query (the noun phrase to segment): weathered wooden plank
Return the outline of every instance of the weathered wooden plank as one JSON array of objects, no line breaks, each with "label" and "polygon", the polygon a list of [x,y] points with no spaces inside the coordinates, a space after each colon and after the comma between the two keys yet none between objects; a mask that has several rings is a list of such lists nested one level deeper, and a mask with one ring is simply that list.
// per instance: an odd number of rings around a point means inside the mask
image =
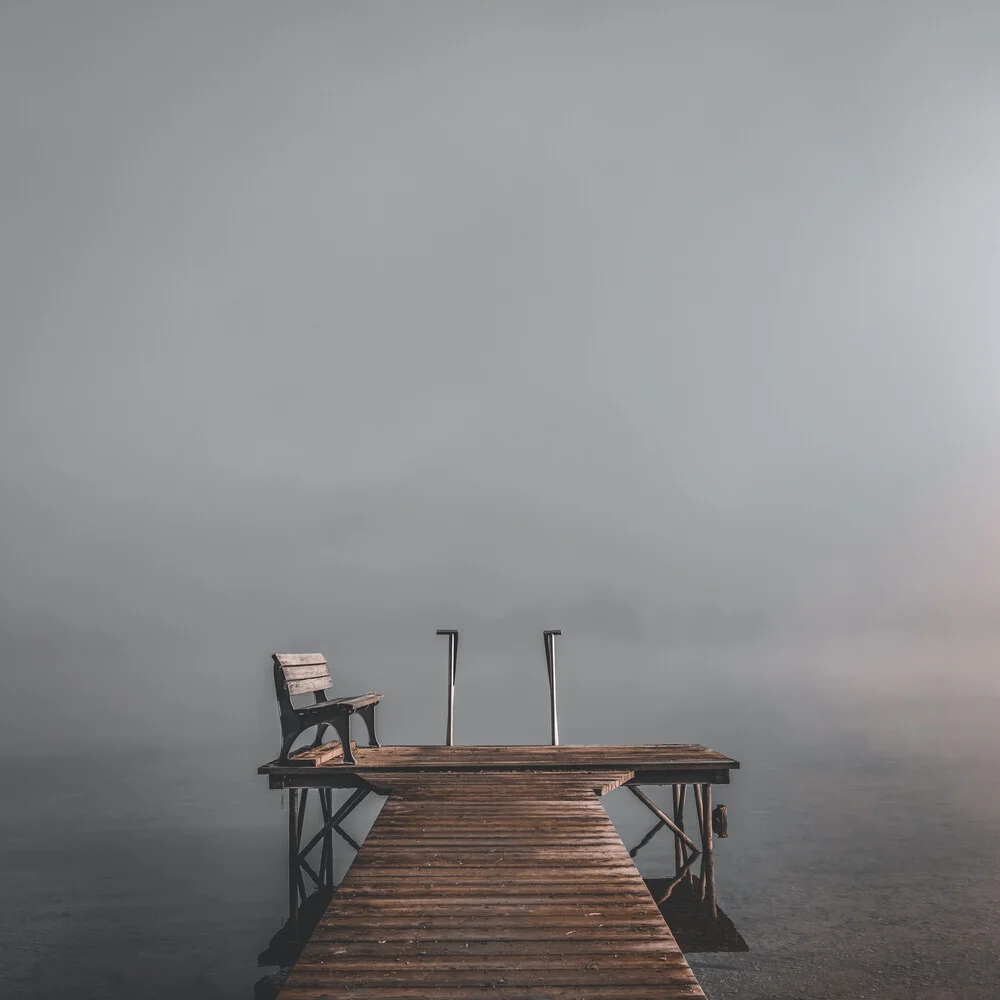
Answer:
[{"label": "weathered wooden plank", "polygon": [[348,1000],[465,1000],[476,997],[502,998],[508,1000],[575,1000],[679,1000],[683,998],[697,998],[704,1000],[704,993],[693,978],[690,983],[672,985],[668,993],[662,986],[631,986],[611,987],[603,985],[550,986],[541,991],[538,987],[516,988],[505,988],[500,975],[491,984],[477,987],[469,986],[452,987],[446,986],[400,988],[376,986],[364,988],[337,989],[330,986],[318,987],[288,985],[281,992],[279,997],[297,1000],[330,1000],[334,996]]},{"label": "weathered wooden plank", "polygon": [[276,653],[272,655],[274,660],[279,666],[286,667],[325,664],[327,663],[325,656],[319,653],[291,654],[285,653]]},{"label": "weathered wooden plank", "polygon": [[[354,888],[343,884],[341,891],[353,891],[381,885],[399,885],[401,892],[410,882],[428,885],[443,884],[458,886],[470,882],[493,887],[504,886],[564,884],[567,878],[564,867],[533,866],[529,872],[516,868],[505,869],[494,867],[488,872],[458,864],[451,868],[439,867],[430,872],[418,864],[405,867],[394,866],[371,865],[364,867],[363,882]],[[645,884],[636,871],[619,864],[612,863],[601,866],[578,865],[575,870],[579,873],[573,882],[585,882],[589,879],[614,874],[620,884]]]},{"label": "weathered wooden plank", "polygon": [[457,914],[469,920],[478,919],[487,920],[499,915],[519,914],[527,918],[539,915],[564,914],[570,919],[578,918],[586,924],[601,922],[605,919],[625,919],[640,918],[648,912],[648,899],[636,895],[574,896],[550,897],[542,894],[534,897],[512,896],[488,897],[484,894],[469,894],[453,897],[428,894],[422,897],[343,898],[339,901],[338,914],[342,917],[348,914],[375,912],[379,915],[413,914],[417,916],[425,915],[431,917]]},{"label": "weathered wooden plank", "polygon": [[546,879],[535,879],[525,871],[521,880],[498,877],[486,877],[472,876],[466,879],[450,879],[443,883],[431,877],[427,878],[412,877],[396,879],[377,879],[366,877],[365,884],[340,888],[344,896],[380,897],[391,887],[396,898],[403,898],[422,892],[441,895],[468,892],[477,893],[482,897],[506,895],[563,895],[600,897],[622,893],[642,895],[644,885],[625,880],[613,889],[603,883],[605,874],[618,875],[616,869],[586,869],[593,877],[598,876],[603,884],[592,889],[574,878],[568,878],[565,871]]},{"label": "weathered wooden plank", "polygon": [[[290,758],[290,763],[295,766],[302,767],[317,767],[343,757],[343,746],[338,742],[334,744],[325,744],[319,747],[308,747],[293,753]],[[352,750],[357,751],[357,742],[351,740]]]},{"label": "weathered wooden plank", "polygon": [[[616,843],[615,834],[600,830],[572,827],[562,830],[557,827],[550,827],[546,829],[531,829],[530,834],[512,827],[498,828],[492,827],[469,828],[450,835],[442,828],[419,831],[421,849],[430,849],[436,846],[461,846],[465,844],[480,846],[493,842],[501,844],[511,842],[528,845],[550,842],[567,845],[573,833],[577,835],[576,843]],[[376,829],[368,838],[373,846],[382,844],[399,846],[399,832],[402,828],[398,826],[392,830]],[[418,831],[411,831],[409,836],[416,836]]]},{"label": "weathered wooden plank", "polygon": [[327,704],[359,708],[378,703],[383,698],[382,694],[375,692],[370,692],[362,695],[328,699]]},{"label": "weathered wooden plank", "polygon": [[287,666],[281,668],[286,681],[291,681],[322,677],[330,679],[329,669],[325,662],[320,664],[296,666]]},{"label": "weathered wooden plank", "polygon": [[[562,746],[493,747],[427,746],[382,747],[376,750],[363,749],[354,768],[356,773],[380,777],[383,782],[393,781],[399,788],[407,773],[428,770],[474,770],[480,778],[486,770],[510,769],[561,774],[588,769],[592,771],[613,768],[625,768],[648,775],[654,780],[665,769],[684,768],[706,774],[704,781],[723,780],[728,770],[740,766],[737,762],[711,749],[696,745],[669,745],[659,746],[640,745],[616,747]],[[265,774],[279,769],[276,761],[261,768]]]},{"label": "weathered wooden plank", "polygon": [[449,810],[440,816],[428,811],[403,813],[396,809],[385,808],[378,829],[406,829],[410,831],[441,830],[468,830],[481,832],[485,829],[523,829],[526,821],[530,820],[532,829],[543,829],[556,828],[563,829],[576,828],[593,829],[594,814],[585,808],[564,808],[554,815],[552,807],[533,809],[526,806],[523,811],[519,810],[517,815],[483,818],[482,810]]},{"label": "weathered wooden plank", "polygon": [[449,940],[424,939],[419,941],[401,935],[395,938],[343,939],[332,936],[321,937],[313,936],[312,941],[318,948],[327,948],[330,954],[354,957],[391,958],[410,960],[414,954],[425,956],[483,955],[531,958],[588,954],[627,955],[632,959],[638,959],[646,951],[662,952],[665,946],[664,939],[656,937],[626,940],[602,932],[597,936],[575,935],[555,940],[551,938],[529,938],[500,940],[484,935],[477,937],[456,937]]},{"label": "weathered wooden plank", "polygon": [[[391,826],[412,829],[472,829],[521,828],[528,821],[533,827],[565,825],[592,826],[593,815],[584,804],[562,807],[556,812],[557,802],[544,805],[526,804],[514,815],[484,819],[482,808],[455,808],[443,810],[438,814],[424,810],[401,811],[394,808],[383,810],[383,819]],[[504,801],[497,798],[494,802]]]},{"label": "weathered wooden plank", "polygon": [[[661,918],[659,925],[652,921],[632,922],[598,927],[563,929],[549,921],[538,926],[523,926],[508,922],[504,926],[484,925],[469,928],[456,921],[435,923],[427,926],[410,918],[381,922],[376,926],[364,929],[329,931],[326,940],[344,943],[354,941],[378,942],[394,940],[422,947],[424,942],[461,941],[549,942],[554,947],[569,940],[585,940],[606,941],[611,937],[622,943],[636,941],[657,941],[664,947],[676,947],[671,936]],[[317,930],[314,937],[324,931]]]},{"label": "weathered wooden plank", "polygon": [[[504,990],[529,987],[547,991],[550,987],[586,985],[659,987],[666,994],[672,984],[689,984],[693,977],[687,966],[677,968],[659,962],[654,969],[648,961],[644,968],[605,970],[595,963],[578,962],[577,967],[568,969],[553,966],[537,970],[522,970],[503,964],[469,971],[437,970],[430,968],[408,968],[397,962],[393,971],[372,970],[368,971],[341,970],[338,963],[337,982],[338,996],[343,996],[346,989],[370,987],[377,982],[381,988],[411,988],[420,984],[430,987],[481,986],[491,981],[503,986]],[[292,985],[319,986],[330,984],[330,973],[326,967],[299,970],[298,966],[289,981]]]},{"label": "weathered wooden plank", "polygon": [[[329,961],[336,960],[340,973],[394,973],[403,978],[412,975],[441,977],[446,985],[458,982],[457,974],[479,973],[504,968],[537,979],[539,974],[555,969],[575,975],[569,981],[579,981],[581,964],[578,952],[560,953],[553,950],[548,953],[529,956],[507,955],[500,958],[478,954],[453,954],[448,956],[412,955],[405,968],[396,956],[342,956],[332,950],[324,953],[313,952],[309,959],[301,959],[296,968],[297,978],[303,973],[325,972]],[[659,956],[653,963],[648,953],[605,953],[597,955],[583,966],[587,972],[629,972],[642,981],[660,981],[663,970],[689,975],[683,955],[679,951]],[[626,983],[624,977],[616,978],[617,983]]]},{"label": "weathered wooden plank", "polygon": [[287,687],[288,693],[292,696],[324,690],[331,687],[331,680],[328,674],[306,679],[291,681],[287,682]]}]

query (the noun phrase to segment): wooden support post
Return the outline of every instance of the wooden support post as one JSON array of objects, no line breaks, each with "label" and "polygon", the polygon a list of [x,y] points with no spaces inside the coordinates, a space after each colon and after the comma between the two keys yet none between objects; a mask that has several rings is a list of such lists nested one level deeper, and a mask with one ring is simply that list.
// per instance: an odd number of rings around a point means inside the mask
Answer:
[{"label": "wooden support post", "polygon": [[298,817],[298,789],[293,787],[288,789],[288,895],[289,911],[288,926],[293,931],[297,928],[299,880],[299,856]]},{"label": "wooden support post", "polygon": [[321,871],[326,888],[332,893],[334,886],[333,832],[330,825],[330,821],[332,817],[332,789],[327,788],[321,791],[321,800],[324,829],[323,850],[323,858],[321,864]]},{"label": "wooden support post", "polygon": [[[704,806],[704,799],[703,794],[704,786],[699,784],[694,786],[696,793],[696,800],[698,807],[699,831],[699,835],[704,846],[706,831],[706,812]],[[699,878],[699,899],[704,902],[705,896],[706,859],[707,855],[705,851],[702,852]]]},{"label": "wooden support post", "polygon": [[[703,836],[704,826],[704,812],[702,796],[702,786],[697,783],[693,783],[691,787],[693,796],[695,800],[696,809],[698,821],[699,836]],[[694,876],[693,872],[689,871],[690,877],[693,883]]]},{"label": "wooden support post", "polygon": [[328,853],[325,839],[322,847],[318,871],[321,888],[328,890],[329,885],[327,873],[328,863]]},{"label": "wooden support post", "polygon": [[713,851],[713,834],[711,816],[712,808],[711,804],[712,800],[711,784],[702,784],[702,841],[704,846],[702,860],[701,895],[702,901],[709,905],[713,918],[717,917],[717,907],[715,897],[714,862]]},{"label": "wooden support post", "polygon": [[309,792],[310,788],[303,788],[300,793],[298,811],[297,836],[297,842],[301,844]]},{"label": "wooden support post", "polygon": [[[672,788],[673,796],[673,816],[675,824],[683,831],[684,825],[684,808],[687,786],[682,784],[674,784]],[[674,838],[675,860],[675,877],[680,877],[687,859],[686,854],[686,846],[680,838],[675,834]]]},{"label": "wooden support post", "polygon": [[323,888],[325,888],[327,883],[328,843],[325,833],[326,825],[328,817],[327,808],[327,795],[328,789],[318,789],[318,797],[321,816],[321,830],[324,831],[318,868],[318,872],[320,876]]}]

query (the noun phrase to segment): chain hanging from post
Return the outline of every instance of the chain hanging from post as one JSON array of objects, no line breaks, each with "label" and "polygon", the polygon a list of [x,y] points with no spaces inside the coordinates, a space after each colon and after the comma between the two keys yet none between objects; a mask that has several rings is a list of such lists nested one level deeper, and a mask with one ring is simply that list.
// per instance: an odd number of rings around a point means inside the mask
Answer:
[{"label": "chain hanging from post", "polygon": [[449,637],[448,660],[448,690],[446,744],[451,747],[454,743],[453,737],[454,697],[457,663],[457,653],[459,630],[438,629],[436,635],[445,635]]},{"label": "chain hanging from post", "polygon": [[559,742],[557,711],[556,687],[555,636],[562,635],[561,629],[543,630],[543,642],[545,650],[550,691],[551,731],[551,745],[558,746]]}]

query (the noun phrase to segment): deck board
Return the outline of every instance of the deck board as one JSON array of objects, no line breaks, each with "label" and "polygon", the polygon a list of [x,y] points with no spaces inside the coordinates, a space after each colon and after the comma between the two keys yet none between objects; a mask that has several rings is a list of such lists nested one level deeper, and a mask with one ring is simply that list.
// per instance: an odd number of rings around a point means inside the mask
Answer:
[{"label": "deck board", "polygon": [[[315,1000],[333,996],[363,1000],[453,1000],[483,996],[522,1000],[575,998],[579,1000],[669,1000],[705,997],[594,791],[630,780],[632,768],[613,772],[615,753],[601,758],[593,772],[594,753],[571,755],[578,772],[542,773],[514,770],[497,773],[453,773],[457,747],[435,756],[423,748],[384,748],[369,755],[402,750],[382,775],[374,776],[360,749],[358,770],[392,790],[380,815],[280,993],[282,1000]],[[469,762],[512,760],[514,768],[536,765],[546,754],[520,752],[539,748],[481,748],[501,754],[466,754]],[[674,759],[704,752],[704,748],[684,748]],[[308,769],[311,773],[345,769],[345,764]],[[430,769],[415,773],[412,764],[421,762]]]},{"label": "deck board", "polygon": [[[480,794],[475,781],[490,781],[489,772],[530,773],[539,780],[558,783],[561,775],[592,776],[596,788],[617,772],[630,771],[636,783],[649,784],[687,782],[728,783],[730,771],[740,766],[736,760],[698,744],[614,746],[411,746],[357,747],[355,765],[344,764],[335,744],[331,744],[303,753],[296,765],[282,765],[274,759],[257,770],[269,776],[271,787],[354,787],[365,783],[386,790],[391,782],[400,788],[407,775],[417,777],[430,773],[462,773],[467,779],[455,792],[468,797]],[[431,794],[412,789],[412,795]],[[315,766],[303,766],[307,758]]]}]

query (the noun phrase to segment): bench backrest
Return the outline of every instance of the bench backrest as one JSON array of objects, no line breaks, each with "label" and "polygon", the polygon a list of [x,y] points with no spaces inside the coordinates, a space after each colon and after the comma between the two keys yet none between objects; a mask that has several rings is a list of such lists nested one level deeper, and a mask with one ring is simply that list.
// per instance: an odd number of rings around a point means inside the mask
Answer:
[{"label": "bench backrest", "polygon": [[275,685],[279,701],[290,699],[290,696],[323,691],[333,686],[327,661],[322,654],[289,654],[273,653]]}]

